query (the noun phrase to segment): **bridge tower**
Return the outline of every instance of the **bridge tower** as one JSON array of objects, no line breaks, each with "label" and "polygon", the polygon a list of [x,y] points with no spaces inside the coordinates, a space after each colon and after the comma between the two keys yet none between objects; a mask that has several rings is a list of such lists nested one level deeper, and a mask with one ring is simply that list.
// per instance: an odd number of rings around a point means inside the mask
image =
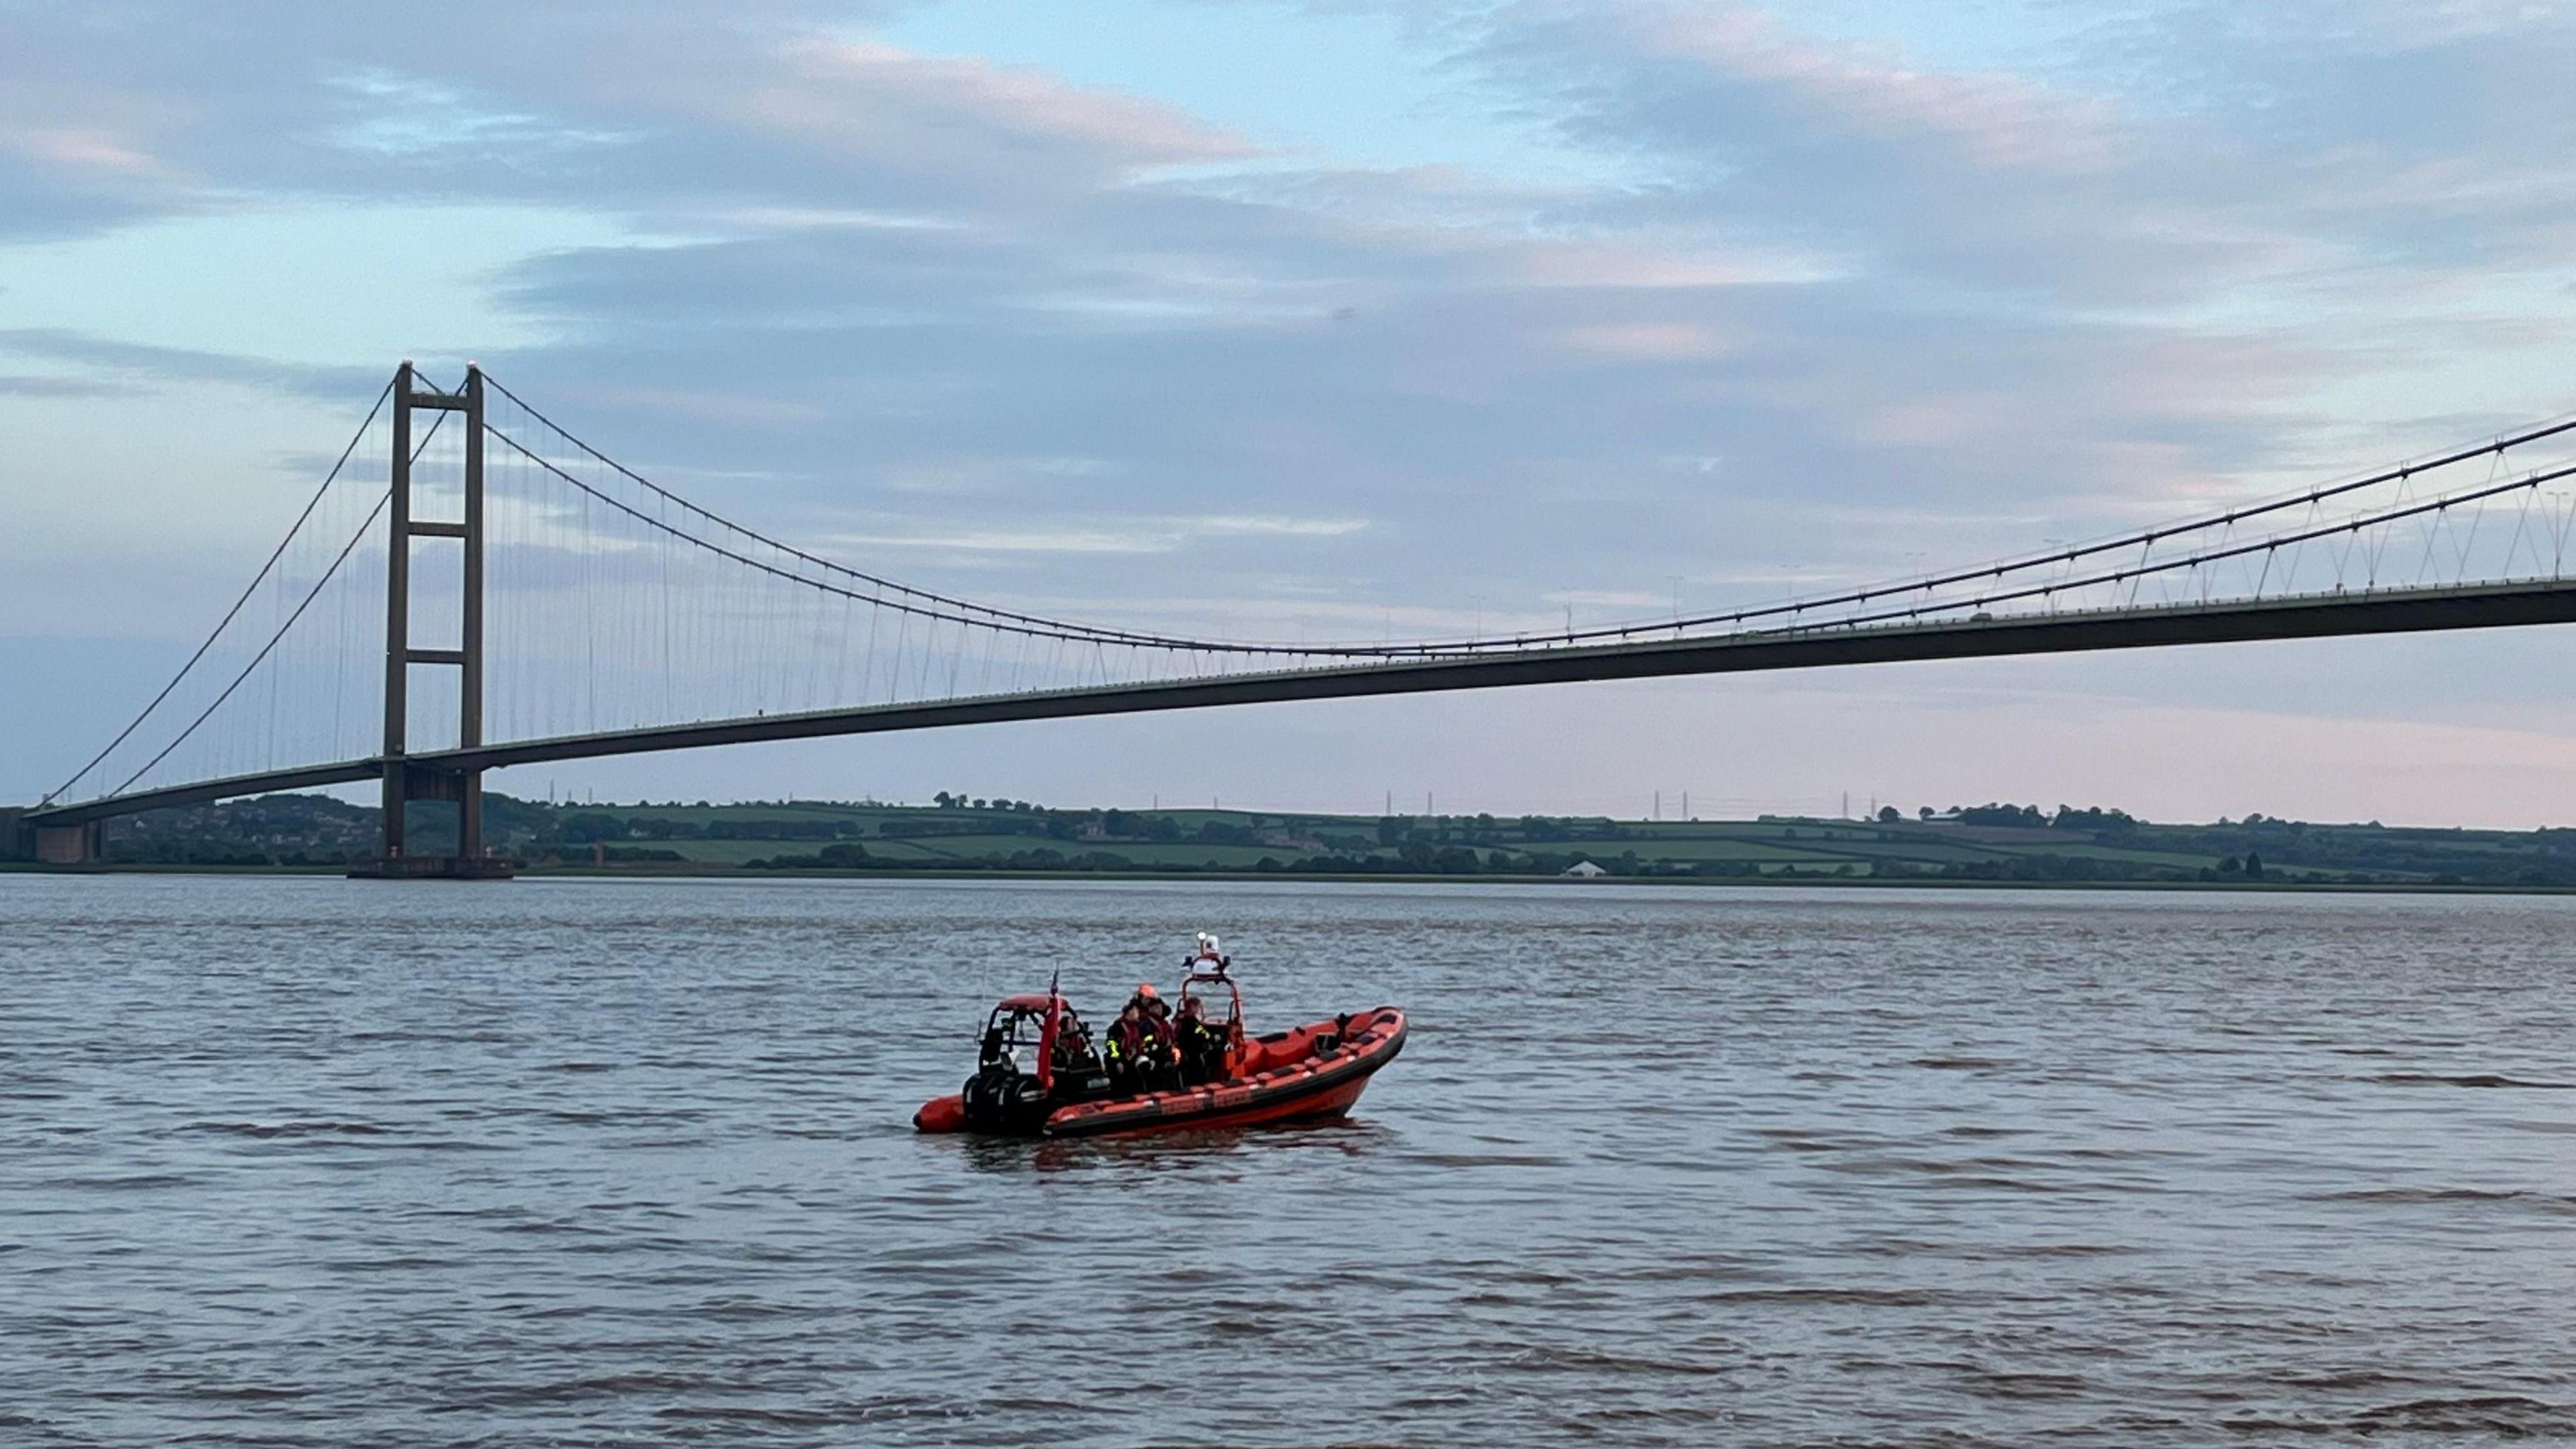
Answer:
[{"label": "bridge tower", "polygon": [[[423,386],[408,359],[399,366],[392,391],[382,796],[383,857],[351,874],[372,877],[499,878],[510,874],[508,865],[485,854],[481,771],[445,769],[411,763],[407,758],[409,670],[415,665],[454,668],[459,672],[457,747],[470,748],[483,744],[485,380],[479,366],[469,365],[462,390],[451,394]],[[456,649],[414,647],[411,626],[411,544],[421,538],[456,539],[462,544],[460,637]],[[415,517],[413,492],[414,414],[423,411],[460,413],[464,427],[461,517],[447,521]],[[414,800],[451,800],[458,806],[458,850],[453,856],[406,857],[404,846],[407,805]]]}]

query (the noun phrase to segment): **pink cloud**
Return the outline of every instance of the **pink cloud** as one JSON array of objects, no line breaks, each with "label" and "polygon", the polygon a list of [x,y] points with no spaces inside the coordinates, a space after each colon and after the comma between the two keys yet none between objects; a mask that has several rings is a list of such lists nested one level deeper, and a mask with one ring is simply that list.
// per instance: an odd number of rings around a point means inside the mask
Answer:
[{"label": "pink cloud", "polygon": [[931,57],[876,43],[808,40],[789,45],[777,74],[731,103],[738,118],[764,130],[878,161],[911,150],[926,160],[955,155],[961,148],[983,157],[1024,152],[1032,146],[1069,153],[1113,174],[1128,175],[1155,167],[1237,160],[1255,154],[1251,146],[1166,105],[1108,91],[1079,88],[1037,72],[978,60]]},{"label": "pink cloud", "polygon": [[1717,357],[1734,349],[1735,344],[1717,329],[1701,324],[1671,322],[1590,323],[1565,330],[1564,340],[1573,349],[1611,358],[1642,361],[1680,361]]},{"label": "pink cloud", "polygon": [[75,171],[105,172],[127,176],[159,175],[163,168],[155,159],[103,129],[77,126],[40,126],[0,134],[0,147],[39,163]]},{"label": "pink cloud", "polygon": [[1899,58],[1799,41],[1767,13],[1733,6],[1715,10],[1656,10],[1636,19],[1630,39],[1647,53],[1689,59],[1737,79],[1785,87],[1861,133],[1890,140],[1935,133],[1961,143],[1979,163],[2072,174],[2100,172],[2113,166],[2120,150],[2115,115],[2097,98],[2064,94],[2000,72],[1953,74],[1914,68]]},{"label": "pink cloud", "polygon": [[1538,286],[1655,289],[1697,289],[1820,281],[1833,274],[1831,263],[1780,251],[1728,246],[1712,242],[1696,248],[1625,241],[1567,241],[1536,239],[1517,246],[1509,280]]}]

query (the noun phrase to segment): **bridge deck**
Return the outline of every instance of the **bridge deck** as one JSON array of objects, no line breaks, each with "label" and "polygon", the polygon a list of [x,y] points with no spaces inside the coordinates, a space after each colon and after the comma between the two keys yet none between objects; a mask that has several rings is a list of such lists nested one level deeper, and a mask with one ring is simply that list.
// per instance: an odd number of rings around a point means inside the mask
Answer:
[{"label": "bridge deck", "polygon": [[[1194,678],[763,716],[522,741],[408,755],[413,766],[467,770],[763,741],[1261,703],[1563,683],[2233,642],[2452,630],[2576,622],[2576,580],[2374,591],[1848,628],[1829,627]],[[197,782],[27,812],[28,825],[56,826],[237,796],[378,779],[384,761],[373,758]]]}]

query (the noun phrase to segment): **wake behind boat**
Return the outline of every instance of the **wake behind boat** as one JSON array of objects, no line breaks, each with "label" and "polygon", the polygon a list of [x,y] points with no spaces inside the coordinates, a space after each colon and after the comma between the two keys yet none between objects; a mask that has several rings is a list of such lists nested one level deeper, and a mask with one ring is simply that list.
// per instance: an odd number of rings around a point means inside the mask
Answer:
[{"label": "wake behind boat", "polygon": [[1004,998],[992,1009],[980,1041],[978,1070],[959,1092],[927,1101],[912,1119],[920,1132],[1066,1137],[1333,1118],[1347,1114],[1375,1073],[1401,1053],[1407,1028],[1403,1011],[1387,1005],[1256,1037],[1245,1034],[1240,991],[1215,938],[1202,932],[1182,978],[1176,1015],[1150,984],[1140,985],[1106,1034],[1097,1038],[1058,989]]}]

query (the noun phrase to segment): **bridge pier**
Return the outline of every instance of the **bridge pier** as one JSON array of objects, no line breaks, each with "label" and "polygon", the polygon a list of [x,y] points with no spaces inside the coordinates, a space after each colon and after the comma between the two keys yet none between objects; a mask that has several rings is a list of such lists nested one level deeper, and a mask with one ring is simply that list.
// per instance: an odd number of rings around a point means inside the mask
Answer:
[{"label": "bridge pier", "polygon": [[[489,855],[485,841],[481,770],[421,766],[407,759],[409,669],[415,666],[455,667],[460,675],[457,748],[479,748],[483,742],[485,382],[479,367],[469,364],[463,389],[455,394],[422,389],[408,359],[399,366],[392,392],[384,739],[381,809],[383,852],[377,863],[350,871],[352,878],[507,878],[512,868]],[[455,649],[414,648],[410,625],[411,544],[423,537],[454,539],[462,543],[460,638]],[[461,413],[465,427],[461,519],[423,520],[414,518],[412,488],[414,410]],[[458,844],[454,856],[407,857],[408,803],[415,800],[451,800],[458,806]]]},{"label": "bridge pier", "polygon": [[105,860],[105,821],[94,820],[81,824],[57,826],[37,826],[32,831],[32,858],[43,864],[72,866],[98,864]]},{"label": "bridge pier", "polygon": [[[385,853],[379,860],[351,869],[352,879],[507,879],[515,872],[515,863],[488,853],[481,828],[481,770],[448,768],[397,760],[387,765],[385,787],[389,808]],[[392,813],[413,802],[449,802],[457,805],[459,841],[456,854],[414,855],[402,849],[401,817]]]}]

